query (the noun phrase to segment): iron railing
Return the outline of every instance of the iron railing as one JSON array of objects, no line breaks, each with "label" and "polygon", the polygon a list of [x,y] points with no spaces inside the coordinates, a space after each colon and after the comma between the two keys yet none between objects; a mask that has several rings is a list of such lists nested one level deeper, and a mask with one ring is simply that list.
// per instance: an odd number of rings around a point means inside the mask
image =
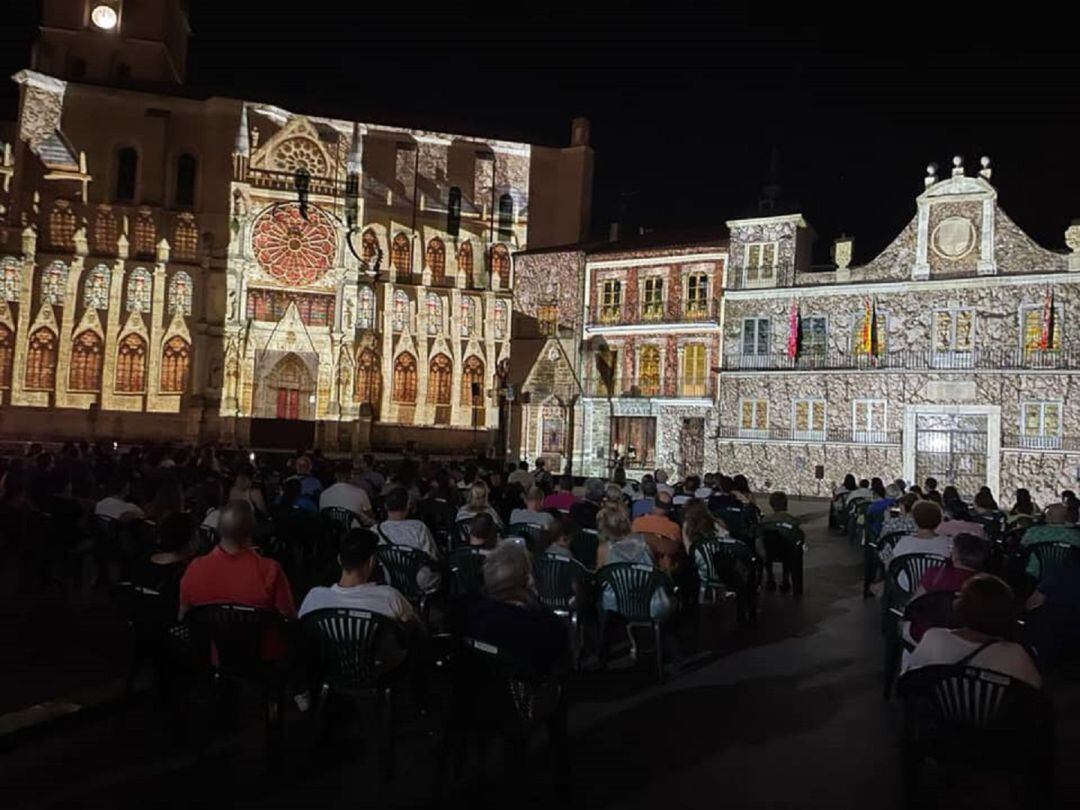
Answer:
[{"label": "iron railing", "polygon": [[835,350],[803,350],[793,358],[786,353],[755,354],[738,352],[724,354],[724,370],[755,371],[883,370],[1014,370],[1071,370],[1080,369],[1080,347],[1064,347],[1056,350],[985,349],[966,352],[923,350],[888,351],[875,355]]},{"label": "iron railing", "polygon": [[1024,435],[1012,433],[1005,433],[1002,438],[1002,447],[1012,449],[1035,450],[1059,450],[1080,452],[1080,436],[1044,436]]},{"label": "iron railing", "polygon": [[585,396],[593,397],[632,398],[712,398],[714,389],[714,375],[707,374],[703,377],[688,377],[678,376],[671,380],[652,377],[642,377],[629,379],[617,378],[614,382],[614,389],[612,392],[600,377],[594,376],[582,379]]},{"label": "iron railing", "polygon": [[714,438],[734,440],[762,440],[817,443],[854,443],[872,445],[900,445],[902,440],[902,431],[878,431],[856,430],[849,428],[833,428],[822,430],[801,430],[789,427],[747,428],[731,425],[719,425]]},{"label": "iron railing", "polygon": [[609,309],[602,306],[592,307],[588,324],[590,328],[645,324],[653,324],[659,327],[665,324],[700,323],[706,324],[718,322],[719,316],[720,299],[710,299],[699,304],[691,305],[684,300],[680,306],[665,304],[659,312],[646,312],[643,306],[632,310],[626,305],[621,305],[617,308]]}]

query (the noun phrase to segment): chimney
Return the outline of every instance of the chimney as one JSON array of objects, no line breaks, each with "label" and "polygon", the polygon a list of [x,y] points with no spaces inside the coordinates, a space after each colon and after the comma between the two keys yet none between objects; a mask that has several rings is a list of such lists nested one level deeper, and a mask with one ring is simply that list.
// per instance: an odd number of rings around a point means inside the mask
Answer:
[{"label": "chimney", "polygon": [[589,119],[585,117],[575,117],[572,122],[571,137],[571,147],[589,146],[590,142],[590,133],[591,127]]},{"label": "chimney", "polygon": [[849,266],[852,258],[853,244],[853,239],[846,236],[841,236],[835,240],[832,249],[832,257],[836,265],[836,282],[846,282],[850,281],[850,271]]},{"label": "chimney", "polygon": [[617,221],[611,221],[609,228],[609,242],[617,242],[620,234],[620,223]]}]

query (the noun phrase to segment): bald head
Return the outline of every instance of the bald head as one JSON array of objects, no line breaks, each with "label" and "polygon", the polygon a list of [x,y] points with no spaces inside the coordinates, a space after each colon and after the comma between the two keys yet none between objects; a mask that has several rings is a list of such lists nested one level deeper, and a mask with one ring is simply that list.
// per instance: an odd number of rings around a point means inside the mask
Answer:
[{"label": "bald head", "polygon": [[222,544],[232,547],[241,547],[250,544],[254,523],[254,514],[250,503],[244,500],[231,500],[221,510],[218,529]]}]

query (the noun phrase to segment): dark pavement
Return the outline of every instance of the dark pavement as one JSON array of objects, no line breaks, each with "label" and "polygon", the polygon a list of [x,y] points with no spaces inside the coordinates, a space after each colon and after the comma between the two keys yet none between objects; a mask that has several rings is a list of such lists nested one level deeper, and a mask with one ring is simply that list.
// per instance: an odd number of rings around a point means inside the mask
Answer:
[{"label": "dark pavement", "polygon": [[[653,684],[648,667],[584,673],[571,682],[570,740],[573,806],[585,808],[816,807],[889,809],[899,806],[899,705],[881,699],[881,646],[878,600],[861,600],[861,552],[825,532],[822,501],[796,502],[792,511],[810,516],[805,596],[763,594],[758,627],[738,631],[726,615],[704,617],[702,631],[709,650],[681,661],[663,685]],[[286,766],[268,777],[262,757],[262,728],[255,705],[248,706],[246,728],[216,742],[197,756],[172,746],[164,725],[145,696],[126,708],[114,705],[20,743],[16,749],[0,754],[0,805],[11,807],[249,807],[254,808],[391,806],[420,807],[430,803],[431,753],[438,736],[438,721],[411,713],[403,719],[396,779],[384,794],[376,796],[373,770],[354,750],[341,750],[333,761],[314,745],[309,717],[289,712]],[[1067,766],[1079,752],[1080,687],[1055,681],[1050,687],[1059,711],[1058,793],[1063,807],[1080,797],[1080,771]],[[505,806],[566,806],[552,797],[545,756],[538,752],[527,784],[513,785],[499,803]],[[445,800],[457,806],[489,806],[497,797],[474,777],[456,786]],[[980,807],[1004,806],[1000,786],[965,795]],[[115,669],[115,651],[96,651],[92,659],[100,671]],[[45,692],[56,683],[28,686],[28,693]],[[75,666],[73,659],[57,659],[57,666]]]}]

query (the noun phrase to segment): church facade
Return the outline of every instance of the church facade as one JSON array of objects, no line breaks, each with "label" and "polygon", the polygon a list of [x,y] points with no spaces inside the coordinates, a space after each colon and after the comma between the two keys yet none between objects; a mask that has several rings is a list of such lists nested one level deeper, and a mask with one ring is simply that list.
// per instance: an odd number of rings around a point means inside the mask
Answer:
[{"label": "church facade", "polygon": [[825,495],[848,472],[921,481],[930,475],[970,496],[984,484],[1007,500],[1016,487],[1028,487],[1040,503],[1056,501],[1061,490],[1075,488],[1080,474],[1080,440],[1071,431],[1080,418],[1075,393],[1080,382],[1080,348],[1076,341],[1076,320],[1080,315],[1080,227],[1070,227],[1065,238],[1071,252],[1046,250],[1027,236],[1001,209],[988,160],[971,174],[956,157],[950,175],[939,179],[931,166],[912,221],[879,256],[863,266],[851,266],[851,240],[839,240],[834,248],[836,268],[827,272],[809,272],[809,227],[800,215],[729,221],[731,266],[727,282],[716,444],[722,468],[753,474],[755,487]]},{"label": "church facade", "polygon": [[[214,439],[258,446],[317,446],[344,451],[416,444],[456,451],[504,444],[498,432],[509,355],[513,250],[580,239],[588,219],[592,161],[586,121],[575,121],[572,146],[559,148],[306,115],[253,101],[190,97],[181,90],[188,28],[179,0],[114,5],[119,14],[101,17],[98,3],[47,0],[32,68],[16,75],[22,93],[18,120],[0,149],[0,432],[3,436]],[[176,94],[161,93],[162,82],[177,85]]]}]

